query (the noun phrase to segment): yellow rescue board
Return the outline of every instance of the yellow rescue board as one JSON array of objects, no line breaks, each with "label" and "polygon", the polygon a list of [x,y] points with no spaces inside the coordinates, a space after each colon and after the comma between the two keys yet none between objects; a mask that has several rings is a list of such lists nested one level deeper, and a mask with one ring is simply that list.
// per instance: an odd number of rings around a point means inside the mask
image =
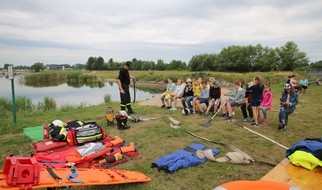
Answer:
[{"label": "yellow rescue board", "polygon": [[[77,168],[77,172],[78,176],[74,179],[81,180],[83,181],[80,183],[74,183],[68,180],[67,176],[71,174],[71,171],[67,168],[59,168],[55,169],[52,169],[54,173],[62,179],[60,183],[52,177],[46,169],[40,169],[40,180],[38,185],[33,185],[32,188],[37,189],[51,187],[81,186],[104,185],[110,185],[132,183],[137,183],[148,182],[152,179],[139,172],[134,171],[130,171],[111,169],[97,169],[81,168]],[[6,181],[2,170],[0,170],[0,189],[8,189],[12,190],[17,189],[21,189],[18,187],[9,186]]]},{"label": "yellow rescue board", "polygon": [[264,176],[260,179],[263,180],[272,181],[290,185],[299,188],[299,189],[318,190],[322,189],[322,167],[318,167],[312,170],[310,170],[291,164],[289,160],[285,158],[283,161],[282,161],[275,167]]}]

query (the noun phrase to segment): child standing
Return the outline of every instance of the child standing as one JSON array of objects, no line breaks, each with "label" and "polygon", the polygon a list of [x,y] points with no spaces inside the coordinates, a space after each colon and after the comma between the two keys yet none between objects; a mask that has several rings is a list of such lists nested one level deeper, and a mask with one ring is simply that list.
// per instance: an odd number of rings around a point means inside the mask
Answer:
[{"label": "child standing", "polygon": [[270,86],[269,85],[265,85],[262,99],[261,103],[261,107],[260,105],[259,110],[262,110],[263,112],[264,120],[263,118],[262,124],[264,124],[264,125],[268,123],[267,115],[267,111],[271,109],[272,105],[272,98],[273,98]]},{"label": "child standing", "polygon": [[258,128],[259,124],[259,106],[261,105],[261,101],[262,99],[264,86],[260,77],[258,76],[256,77],[255,77],[253,82],[248,83],[246,90],[252,90],[252,96],[250,104],[252,107],[253,115],[254,119],[254,123],[251,124]]}]

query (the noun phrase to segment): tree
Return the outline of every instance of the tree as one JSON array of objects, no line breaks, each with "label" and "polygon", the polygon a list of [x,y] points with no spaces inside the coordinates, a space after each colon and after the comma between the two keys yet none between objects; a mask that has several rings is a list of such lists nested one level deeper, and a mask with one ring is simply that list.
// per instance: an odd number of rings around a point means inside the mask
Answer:
[{"label": "tree", "polygon": [[44,64],[41,62],[36,62],[38,63],[34,63],[31,67],[31,71],[32,70],[36,72],[38,72],[44,70]]},{"label": "tree", "polygon": [[309,66],[311,71],[322,71],[322,60],[315,62],[310,64],[310,66]]},{"label": "tree", "polygon": [[166,68],[166,66],[163,60],[162,59],[158,59],[157,62],[156,66],[155,67],[156,70],[165,70]]},{"label": "tree", "polygon": [[8,66],[14,66],[11,64],[6,63],[5,65],[4,63],[4,68],[3,69],[7,70],[8,68]]},{"label": "tree", "polygon": [[93,70],[93,66],[95,61],[95,58],[91,56],[92,57],[89,57],[86,63],[86,69],[89,70]]},{"label": "tree", "polygon": [[289,41],[291,42],[288,42],[283,46],[279,48],[276,48],[276,51],[279,59],[278,64],[278,70],[285,71],[292,71],[296,68],[299,67],[303,67],[308,65],[309,61],[310,60],[306,57],[306,53],[302,52],[300,52],[295,42]]}]

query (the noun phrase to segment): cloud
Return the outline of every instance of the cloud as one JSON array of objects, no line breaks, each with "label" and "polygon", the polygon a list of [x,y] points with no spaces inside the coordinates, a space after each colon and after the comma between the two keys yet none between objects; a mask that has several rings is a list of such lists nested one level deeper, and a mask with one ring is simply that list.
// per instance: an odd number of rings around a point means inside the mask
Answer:
[{"label": "cloud", "polygon": [[[112,58],[118,61],[122,61],[134,58],[149,60],[163,59],[167,61],[174,59],[188,61],[194,55],[202,53],[218,53],[224,47],[230,45],[252,45],[261,44],[265,46],[276,47],[284,45],[288,41],[293,41],[298,44],[300,50],[306,52],[312,60],[320,60],[322,56],[320,45],[322,41],[321,35],[322,29],[322,2],[314,0],[300,2],[290,1],[278,1],[260,2],[253,0],[240,1],[232,0],[211,0],[189,1],[182,0],[174,1],[166,0],[160,1],[136,0],[138,1],[124,0],[119,2],[102,0],[87,1],[83,0],[58,1],[40,0],[30,0],[18,1],[3,1],[0,10],[0,44],[2,60],[1,64],[7,63],[31,65],[37,60],[42,59],[49,63],[66,63],[85,62],[89,56],[101,56],[107,59]],[[21,55],[19,59],[16,55]]]}]

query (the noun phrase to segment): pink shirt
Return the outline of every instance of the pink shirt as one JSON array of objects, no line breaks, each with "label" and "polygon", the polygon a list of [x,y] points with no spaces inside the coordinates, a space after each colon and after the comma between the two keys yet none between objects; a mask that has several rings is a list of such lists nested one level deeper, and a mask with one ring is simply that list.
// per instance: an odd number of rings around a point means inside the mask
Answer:
[{"label": "pink shirt", "polygon": [[271,109],[272,105],[272,92],[270,91],[266,91],[268,92],[263,92],[263,98],[262,96],[261,106],[266,107],[269,109]]}]

